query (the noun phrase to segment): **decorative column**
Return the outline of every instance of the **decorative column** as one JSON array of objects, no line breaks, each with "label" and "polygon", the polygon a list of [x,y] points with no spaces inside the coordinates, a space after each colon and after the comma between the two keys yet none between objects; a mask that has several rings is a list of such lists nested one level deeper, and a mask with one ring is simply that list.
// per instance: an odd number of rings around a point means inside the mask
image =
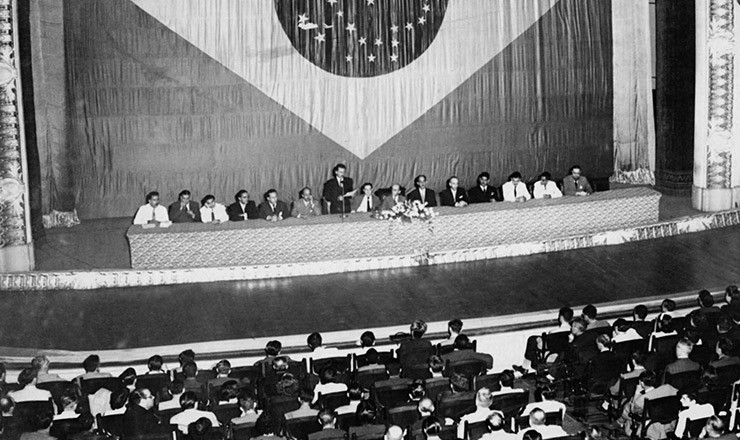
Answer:
[{"label": "decorative column", "polygon": [[738,13],[740,6],[736,0],[707,0],[696,2],[696,83],[694,165],[692,196],[692,203],[695,208],[704,211],[719,211],[740,207],[740,106],[734,105],[740,102],[740,71],[737,66],[740,61],[740,44],[737,33],[740,29]]},{"label": "decorative column", "polygon": [[29,191],[26,174],[27,170],[21,92],[21,79],[19,73],[17,10],[15,0],[0,0],[0,272],[16,272],[33,270],[34,262],[30,222]]}]

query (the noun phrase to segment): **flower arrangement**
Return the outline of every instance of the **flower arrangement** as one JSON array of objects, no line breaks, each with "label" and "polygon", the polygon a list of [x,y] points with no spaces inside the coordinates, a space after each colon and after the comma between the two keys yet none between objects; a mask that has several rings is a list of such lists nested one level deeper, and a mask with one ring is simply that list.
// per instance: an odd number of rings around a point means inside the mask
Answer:
[{"label": "flower arrangement", "polygon": [[426,203],[422,203],[418,200],[408,201],[409,200],[397,204],[390,210],[384,210],[379,213],[379,218],[386,220],[394,221],[402,223],[423,222],[430,223],[439,214],[430,207],[426,207]]}]

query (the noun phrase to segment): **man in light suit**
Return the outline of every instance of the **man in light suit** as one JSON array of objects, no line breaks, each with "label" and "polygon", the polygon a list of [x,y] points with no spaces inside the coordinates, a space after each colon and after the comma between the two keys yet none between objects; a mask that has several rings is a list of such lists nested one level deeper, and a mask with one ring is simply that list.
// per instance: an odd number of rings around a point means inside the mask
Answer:
[{"label": "man in light suit", "polygon": [[587,178],[581,174],[581,168],[578,164],[571,167],[568,176],[564,177],[563,182],[563,195],[568,196],[587,196],[593,193],[593,190]]},{"label": "man in light suit", "polygon": [[235,202],[227,207],[227,213],[230,221],[243,221],[249,219],[257,219],[258,217],[257,207],[254,201],[249,200],[249,194],[246,190],[242,189],[235,194]]},{"label": "man in light suit", "polygon": [[417,200],[421,202],[423,205],[425,202],[427,207],[436,207],[437,203],[435,193],[433,190],[426,188],[426,182],[427,180],[425,175],[420,175],[415,178],[414,184],[416,188],[407,194],[407,199],[412,201]]},{"label": "man in light suit", "polygon": [[399,184],[393,184],[391,188],[391,193],[383,198],[381,206],[382,211],[390,210],[399,203],[404,203],[406,199],[401,193],[401,188]]},{"label": "man in light suit", "polygon": [[462,207],[467,206],[469,202],[467,193],[466,193],[465,189],[459,187],[459,180],[456,176],[452,176],[447,181],[447,189],[440,192],[439,197],[441,206],[447,206]]},{"label": "man in light suit", "polygon": [[361,195],[353,197],[351,205],[351,212],[372,212],[378,210],[381,205],[379,198],[373,194],[373,184],[368,182],[361,185]]},{"label": "man in light suit", "polygon": [[299,193],[299,200],[294,201],[291,213],[292,217],[304,219],[320,215],[321,213],[319,204],[314,199],[310,187],[304,187]]}]

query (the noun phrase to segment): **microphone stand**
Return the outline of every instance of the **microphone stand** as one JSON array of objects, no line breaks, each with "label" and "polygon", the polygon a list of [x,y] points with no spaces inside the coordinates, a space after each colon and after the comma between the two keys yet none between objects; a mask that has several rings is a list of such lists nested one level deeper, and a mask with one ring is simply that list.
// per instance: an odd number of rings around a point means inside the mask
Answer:
[{"label": "microphone stand", "polygon": [[345,196],[344,184],[343,179],[340,180],[341,192],[342,190],[341,197],[341,205],[342,209],[341,216],[341,223],[345,222],[344,221],[345,215],[345,200],[344,196]]}]

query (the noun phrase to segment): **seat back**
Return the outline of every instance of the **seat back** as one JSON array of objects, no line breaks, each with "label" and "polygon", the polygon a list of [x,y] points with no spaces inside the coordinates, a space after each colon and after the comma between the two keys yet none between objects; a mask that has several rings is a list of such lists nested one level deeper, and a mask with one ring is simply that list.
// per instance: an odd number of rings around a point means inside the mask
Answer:
[{"label": "seat back", "polygon": [[371,394],[378,405],[385,408],[388,407],[394,407],[407,401],[408,397],[408,387],[411,381],[407,380],[401,383],[380,387],[373,386],[371,389]]},{"label": "seat back", "polygon": [[223,426],[227,426],[233,418],[239,417],[241,413],[241,410],[238,404],[226,404],[222,405],[217,405],[210,409],[216,416],[219,422]]},{"label": "seat back", "polygon": [[450,353],[454,351],[454,346],[452,345],[444,345],[440,343],[438,343],[436,347],[436,351],[438,356],[442,356]]},{"label": "seat back", "polygon": [[359,426],[356,415],[353,411],[353,413],[337,414],[336,425],[338,430],[339,429],[347,431],[351,427],[355,426]]},{"label": "seat back", "polygon": [[672,374],[667,372],[665,374],[665,383],[670,384],[680,390],[693,388],[699,386],[701,382],[701,370],[696,370],[690,371]]},{"label": "seat back", "polygon": [[639,376],[628,378],[627,379],[623,378],[620,379],[619,390],[619,402],[632,398],[634,396],[639,380]]},{"label": "seat back", "polygon": [[160,420],[164,423],[169,423],[170,419],[175,415],[183,411],[181,408],[172,408],[164,410],[158,411],[158,413]]},{"label": "seat back", "polygon": [[387,409],[386,416],[387,423],[391,425],[396,425],[405,428],[415,423],[419,419],[418,404],[409,404]]},{"label": "seat back", "polygon": [[680,339],[680,335],[674,335],[658,337],[654,333],[651,337],[650,346],[652,351],[668,355],[674,354],[675,347]]},{"label": "seat back", "polygon": [[475,396],[476,392],[470,391],[455,394],[442,399],[436,407],[436,413],[439,419],[446,417],[454,419],[458,419],[463,415],[475,411]]},{"label": "seat back", "polygon": [[729,386],[735,382],[740,379],[740,366],[736,365],[730,365],[722,367],[716,368],[717,380],[717,384],[724,386]]},{"label": "seat back", "polygon": [[168,390],[170,383],[170,377],[166,374],[152,374],[146,375],[137,376],[136,381],[136,388],[146,388],[153,394],[160,396]]},{"label": "seat back", "polygon": [[698,438],[707,422],[709,419],[709,417],[693,420],[687,420],[686,427],[684,434],[684,438]]},{"label": "seat back", "polygon": [[355,373],[355,381],[359,384],[366,389],[371,389],[374,383],[378,381],[385,380],[389,378],[389,374],[385,370],[381,370],[375,371],[369,370],[367,371],[359,371]]},{"label": "seat back", "polygon": [[[386,365],[396,360],[394,350],[390,350],[386,352],[378,352],[379,363]],[[353,361],[355,370],[360,367],[369,365],[365,353],[360,355],[353,355]]]},{"label": "seat back", "polygon": [[450,384],[449,379],[442,377],[438,377],[436,378],[428,379],[426,382],[426,397],[428,397],[434,401],[436,401],[439,395],[444,391],[450,389]]},{"label": "seat back", "polygon": [[486,372],[486,365],[485,361],[478,359],[467,359],[453,362],[447,361],[444,372],[444,377],[451,377],[453,374],[458,373],[470,378],[481,375]]},{"label": "seat back", "polygon": [[336,392],[332,393],[323,394],[319,393],[319,397],[318,402],[320,407],[334,410],[342,406],[347,405],[351,402],[346,392]]},{"label": "seat back", "polygon": [[254,423],[242,424],[233,424],[233,423],[229,425],[230,436],[231,440],[249,440],[259,435],[256,430]]},{"label": "seat back", "polygon": [[496,409],[504,413],[505,417],[512,417],[519,413],[528,404],[529,398],[529,392],[525,391],[516,392],[501,394],[493,396],[491,408]]},{"label": "seat back", "polygon": [[322,427],[317,420],[317,416],[309,416],[305,417],[301,417],[288,420],[285,423],[286,430],[289,437],[298,440],[307,440],[310,433],[311,434],[320,431]]},{"label": "seat back", "polygon": [[411,365],[403,367],[401,377],[408,378],[413,380],[418,379],[429,379],[432,375],[429,369],[429,366],[425,364],[420,365]]},{"label": "seat back", "polygon": [[[557,425],[562,426],[563,422],[563,414],[559,411],[553,412],[545,412],[545,425]],[[513,418],[513,424],[517,432],[525,429],[530,426],[529,421],[529,415],[519,415]]]},{"label": "seat back", "polygon": [[479,440],[481,437],[489,432],[488,424],[488,420],[473,423],[469,423],[467,420],[463,422],[464,424],[464,440]]},{"label": "seat back", "polygon": [[107,434],[113,436],[119,437],[123,436],[123,414],[117,415],[101,416],[103,415],[98,414],[96,418],[98,429]]},{"label": "seat back", "polygon": [[708,366],[710,362],[714,360],[715,353],[715,349],[713,346],[699,345],[695,345],[692,350],[689,356],[690,359],[698,363],[704,367]]},{"label": "seat back", "polygon": [[293,397],[283,396],[272,396],[267,401],[266,410],[270,411],[274,418],[278,418],[282,417],[285,413],[296,410],[300,407],[300,403],[297,398]]},{"label": "seat back", "polygon": [[76,387],[75,383],[68,381],[56,381],[52,382],[46,382],[36,385],[36,388],[49,391],[52,395],[53,400],[60,412],[63,407],[61,402],[61,398],[64,392],[72,387]]},{"label": "seat back", "polygon": [[643,339],[637,339],[635,340],[630,340],[616,343],[612,345],[612,351],[617,354],[627,358],[634,352],[639,350],[646,351],[647,347],[647,341]]},{"label": "seat back", "polygon": [[679,411],[681,410],[680,397],[676,395],[654,399],[646,400],[643,412],[643,421],[648,420],[655,423],[669,423],[677,419]]},{"label": "seat back", "polygon": [[232,368],[228,376],[229,378],[233,378],[236,380],[244,382],[245,379],[248,379],[251,384],[255,385],[260,377],[261,373],[261,367],[257,365],[253,366],[246,366],[236,367]]},{"label": "seat back", "polygon": [[84,379],[80,381],[80,386],[82,394],[85,395],[93,394],[102,388],[108,389],[109,391],[114,392],[123,389],[123,382],[118,377],[102,377],[98,378]]},{"label": "seat back", "polygon": [[494,374],[489,374],[477,376],[473,377],[473,389],[476,391],[482,388],[488,388],[491,392],[499,391],[501,387],[500,382],[500,373],[496,373]]},{"label": "seat back", "polygon": [[543,349],[547,354],[554,353],[559,353],[563,352],[567,349],[569,342],[569,338],[570,332],[566,331],[561,332],[549,333],[542,333],[543,345]]},{"label": "seat back", "polygon": [[341,373],[350,371],[351,365],[351,354],[346,356],[341,356],[317,359],[311,359],[310,364],[312,373],[319,374],[327,366],[331,365],[335,368],[338,373]]}]

